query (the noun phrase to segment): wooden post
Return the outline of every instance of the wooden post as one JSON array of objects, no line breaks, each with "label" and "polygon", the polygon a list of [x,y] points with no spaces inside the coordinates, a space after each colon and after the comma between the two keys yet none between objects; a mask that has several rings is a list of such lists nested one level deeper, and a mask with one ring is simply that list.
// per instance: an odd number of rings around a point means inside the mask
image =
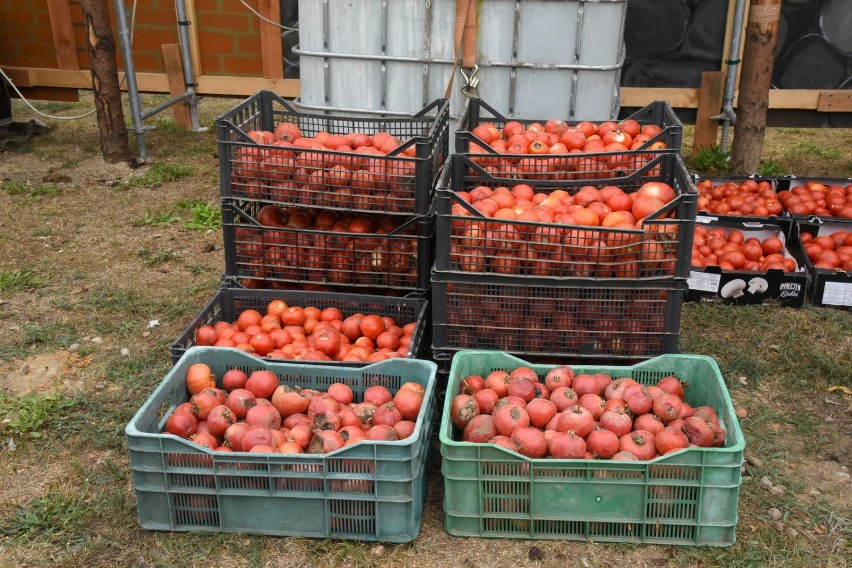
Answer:
[{"label": "wooden post", "polygon": [[[161,47],[163,55],[166,72],[168,79],[169,90],[172,97],[178,96],[186,92],[186,87],[184,82],[183,67],[181,57],[179,44],[163,44]],[[190,111],[188,105],[184,102],[180,102],[172,106],[175,122],[180,126],[186,129],[192,128]]]},{"label": "wooden post", "polygon": [[[271,79],[283,79],[284,75],[283,53],[282,49],[281,28],[266,21],[259,20],[263,71],[264,78]],[[280,0],[260,0],[258,12],[269,20],[280,23]]]},{"label": "wooden post", "polygon": [[68,70],[80,70],[74,32],[68,0],[47,0],[47,4],[57,61],[59,69]]},{"label": "wooden post", "polygon": [[701,149],[708,149],[717,145],[717,138],[719,123],[710,117],[720,114],[723,100],[726,71],[702,72],[695,126],[692,152],[693,156],[697,156]]},{"label": "wooden post", "polygon": [[735,125],[731,165],[733,174],[740,175],[755,173],[759,165],[766,125],[766,120],[769,104],[769,91],[774,60],[773,54],[777,40],[777,30],[782,0],[751,0],[746,30],[740,86],[737,107],[737,121]]},{"label": "wooden post", "polygon": [[188,27],[190,56],[192,60],[194,74],[196,77],[203,74],[200,58],[198,35],[198,25],[195,8],[195,0],[184,0],[187,19],[191,22]]}]

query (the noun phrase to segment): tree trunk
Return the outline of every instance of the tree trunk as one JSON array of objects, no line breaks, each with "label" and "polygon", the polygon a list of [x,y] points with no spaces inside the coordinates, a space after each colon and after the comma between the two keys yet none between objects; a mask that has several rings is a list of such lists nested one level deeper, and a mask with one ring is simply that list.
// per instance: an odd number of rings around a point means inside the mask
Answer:
[{"label": "tree trunk", "polygon": [[115,42],[109,15],[108,0],[80,0],[85,23],[87,49],[90,61],[101,146],[104,159],[112,164],[129,160],[128,134],[125,124],[115,56]]},{"label": "tree trunk", "polygon": [[751,0],[745,38],[737,108],[737,119],[734,130],[734,137],[732,149],[732,173],[739,175],[757,173],[765,133],[771,77],[774,64],[774,51],[777,40],[777,30],[782,0]]}]

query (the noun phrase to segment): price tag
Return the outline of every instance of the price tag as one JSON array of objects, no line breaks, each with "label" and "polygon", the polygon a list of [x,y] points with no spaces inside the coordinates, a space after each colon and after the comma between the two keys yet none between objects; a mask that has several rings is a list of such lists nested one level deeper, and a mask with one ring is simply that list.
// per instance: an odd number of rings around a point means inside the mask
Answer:
[{"label": "price tag", "polygon": [[848,283],[832,282],[826,282],[823,294],[822,302],[826,305],[841,306],[852,306],[852,284]]},{"label": "price tag", "polygon": [[703,272],[691,271],[690,276],[687,280],[688,286],[691,290],[696,290],[704,292],[718,293],[721,279],[721,275]]}]

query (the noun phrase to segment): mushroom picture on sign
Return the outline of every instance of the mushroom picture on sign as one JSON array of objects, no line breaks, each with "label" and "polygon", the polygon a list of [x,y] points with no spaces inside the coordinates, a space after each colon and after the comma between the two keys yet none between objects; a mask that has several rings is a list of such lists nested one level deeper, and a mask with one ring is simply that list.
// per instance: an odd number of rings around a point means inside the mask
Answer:
[{"label": "mushroom picture on sign", "polygon": [[768,281],[761,277],[754,277],[749,281],[748,286],[748,293],[753,294],[758,294],[763,293],[767,291],[769,287]]},{"label": "mushroom picture on sign", "polygon": [[726,299],[731,298],[735,299],[744,296],[747,285],[745,281],[741,279],[734,279],[725,284],[720,291],[721,297]]}]

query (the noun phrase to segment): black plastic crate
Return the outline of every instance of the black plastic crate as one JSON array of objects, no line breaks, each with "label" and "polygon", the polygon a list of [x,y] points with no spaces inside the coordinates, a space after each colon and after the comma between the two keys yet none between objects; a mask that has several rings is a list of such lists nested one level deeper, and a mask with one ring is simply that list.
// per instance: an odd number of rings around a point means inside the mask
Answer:
[{"label": "black plastic crate", "polygon": [[[408,358],[422,358],[429,343],[431,314],[428,308],[428,300],[419,297],[391,298],[381,296],[285,290],[261,290],[221,288],[183,330],[170,347],[170,354],[175,364],[189,347],[195,346],[195,331],[203,325],[214,325],[220,321],[233,322],[246,309],[255,309],[264,315],[270,301],[280,299],[291,305],[306,307],[313,306],[318,308],[337,307],[347,317],[356,313],[373,314],[391,317],[399,324],[417,322],[408,353]],[[308,364],[359,366],[366,365],[351,362],[321,361],[301,361]]]},{"label": "black plastic crate", "polygon": [[[555,182],[494,177],[466,156],[453,156],[438,188],[436,227],[436,270],[461,274],[481,273],[514,278],[544,277],[560,279],[583,278],[669,279],[688,276],[697,198],[692,178],[677,154],[661,154],[639,169],[619,178],[590,179]],[[465,200],[459,192],[469,192],[478,186],[510,188],[521,182],[532,186],[535,192],[550,193],[558,189],[574,195],[584,186],[617,186],[630,195],[646,183],[654,181],[665,182],[675,190],[676,197],[662,208],[644,219],[640,229],[613,228],[489,218],[485,216]]]},{"label": "black plastic crate", "polygon": [[[803,187],[809,182],[816,182],[828,186],[832,185],[847,189],[852,183],[852,178],[839,178],[796,176],[786,176],[776,178],[777,191],[783,195],[783,192],[791,191],[798,187]],[[788,210],[787,214],[796,219],[819,219],[825,221],[850,221],[850,218],[842,217],[829,213],[820,212],[800,213],[794,213]]]},{"label": "black plastic crate", "polygon": [[[841,269],[816,268],[806,253],[805,258],[811,278],[811,301],[816,305],[851,310],[852,306],[852,271],[845,271]],[[824,221],[817,219],[810,220],[800,220],[796,222],[801,244],[801,235],[806,233],[814,237],[830,235],[836,231],[845,231],[852,232],[852,220],[840,221],[836,220]]]},{"label": "black plastic crate", "polygon": [[[410,117],[386,118],[368,118],[308,113],[270,91],[260,91],[217,119],[221,197],[278,202],[286,205],[317,206],[337,209],[426,216],[434,199],[434,181],[448,154],[449,130],[449,102],[440,98]],[[384,155],[259,144],[247,135],[253,131],[273,132],[280,123],[296,124],[304,137],[313,137],[323,132],[335,135],[357,132],[369,135],[386,132],[403,142],[398,148]]]},{"label": "black plastic crate", "polygon": [[661,283],[616,280],[604,281],[577,280],[555,283],[549,279],[527,279],[522,282],[508,278],[445,274],[432,271],[433,352],[463,349],[493,349],[535,357],[584,359],[595,358],[638,360],[678,351],[681,311],[686,285],[684,281]]},{"label": "black plastic crate", "polygon": [[[433,261],[434,216],[399,217],[383,215],[370,216],[347,213],[338,219],[371,219],[377,222],[375,230],[364,232],[362,222],[358,229],[324,230],[262,225],[258,219],[262,207],[279,207],[258,202],[226,199],[222,202],[226,276],[242,280],[259,280],[264,288],[271,288],[276,281],[286,287],[305,285],[335,289],[376,289],[388,291],[426,291],[429,286],[429,271]],[[336,212],[295,209],[289,212],[299,211],[334,218]]]},{"label": "black plastic crate", "polygon": [[[659,149],[679,153],[682,146],[683,125],[667,101],[655,101],[625,118],[612,121],[617,123],[629,119],[637,121],[641,126],[650,125],[659,126],[662,130],[650,139],[636,151],[640,152],[655,149],[662,143],[664,147]],[[479,98],[469,98],[456,131],[455,152],[462,154],[470,152],[470,143],[478,145],[487,152],[492,152],[487,143],[473,134],[473,129],[487,121],[502,131],[503,125],[512,120],[516,120],[526,127],[536,122],[543,125],[547,122],[547,118],[536,120],[509,118]],[[598,124],[611,119],[593,119],[594,117],[587,120]],[[584,120],[574,120],[565,122],[573,127]],[[550,117],[550,119],[557,119],[560,117]]]},{"label": "black plastic crate", "polygon": [[686,301],[707,301],[738,304],[757,304],[776,303],[788,307],[802,307],[805,301],[809,282],[809,273],[805,255],[797,235],[794,220],[787,218],[777,218],[767,222],[736,218],[721,218],[698,215],[696,225],[710,229],[721,228],[727,234],[736,229],[743,232],[746,239],[753,237],[761,239],[776,237],[782,239],[785,245],[784,256],[796,260],[797,271],[787,272],[780,269],[758,270],[725,270],[718,266],[693,266],[687,281],[688,288]]}]

